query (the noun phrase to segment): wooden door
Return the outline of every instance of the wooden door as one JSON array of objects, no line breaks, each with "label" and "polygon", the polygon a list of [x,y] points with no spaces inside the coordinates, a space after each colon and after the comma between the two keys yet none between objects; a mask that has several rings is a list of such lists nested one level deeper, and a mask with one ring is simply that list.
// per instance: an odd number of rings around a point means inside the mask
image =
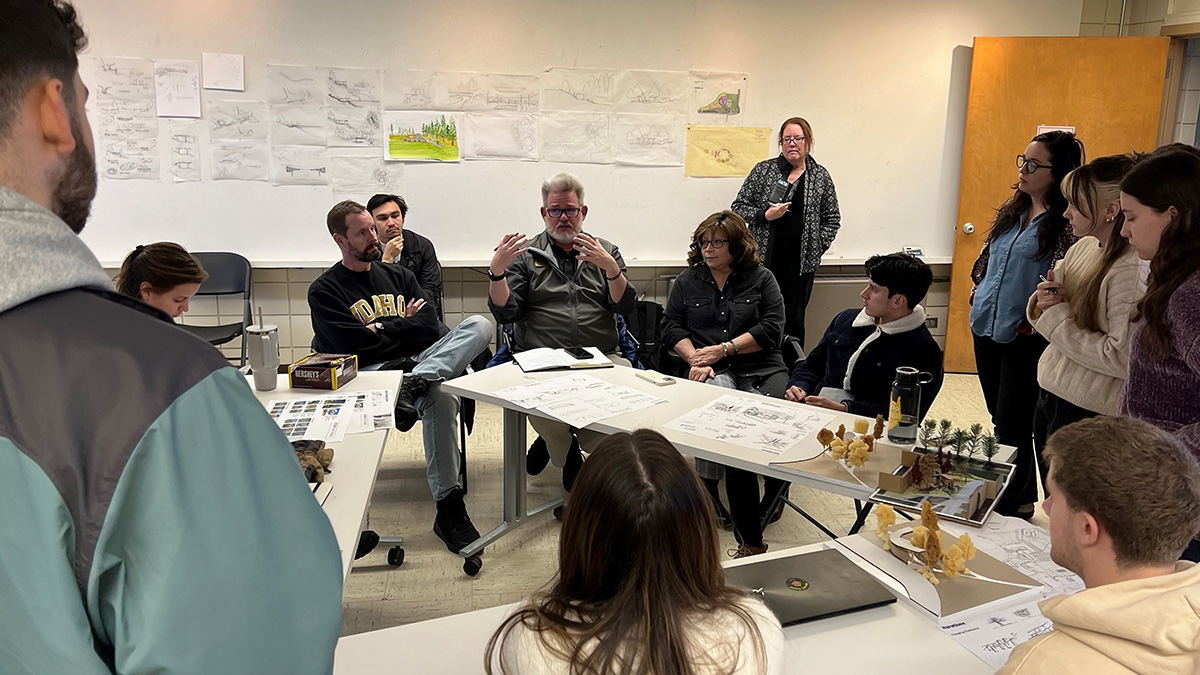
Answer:
[{"label": "wooden door", "polygon": [[1030,38],[978,37],[974,45],[964,143],[945,356],[946,372],[972,373],[976,371],[969,322],[970,270],[984,243],[997,207],[1012,195],[1017,176],[1015,160],[1036,133],[1039,125],[1074,126],[1089,159],[1115,153],[1152,150],[1155,146],[1163,97],[1169,37],[1057,38]]}]

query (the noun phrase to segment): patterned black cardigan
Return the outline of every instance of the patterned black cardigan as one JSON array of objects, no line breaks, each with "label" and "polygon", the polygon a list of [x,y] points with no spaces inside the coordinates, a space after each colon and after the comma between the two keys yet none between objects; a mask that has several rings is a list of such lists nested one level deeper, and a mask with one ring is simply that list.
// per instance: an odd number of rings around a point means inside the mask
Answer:
[{"label": "patterned black cardigan", "polygon": [[[840,227],[840,213],[835,187],[828,171],[808,155],[806,162],[804,189],[804,228],[801,250],[783,253],[802,256],[801,274],[815,272],[823,255],[833,242]],[[771,261],[774,227],[765,217],[769,197],[776,182],[790,173],[792,165],[782,155],[758,163],[746,178],[731,208],[745,220],[757,241],[765,265]]]}]

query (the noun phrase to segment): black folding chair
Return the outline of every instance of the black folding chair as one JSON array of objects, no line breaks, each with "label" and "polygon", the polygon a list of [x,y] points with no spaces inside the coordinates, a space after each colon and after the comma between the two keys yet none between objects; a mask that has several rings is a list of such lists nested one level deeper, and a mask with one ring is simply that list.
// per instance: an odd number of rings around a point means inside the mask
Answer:
[{"label": "black folding chair", "polygon": [[[243,334],[246,326],[252,324],[250,299],[251,279],[251,266],[248,260],[239,254],[228,252],[199,252],[194,254],[209,275],[196,293],[200,296],[213,296],[241,294],[243,301],[243,316],[240,322],[214,326],[185,325],[181,327],[213,345],[217,346],[228,343]],[[239,367],[245,366],[247,350],[246,340],[242,340]]]}]

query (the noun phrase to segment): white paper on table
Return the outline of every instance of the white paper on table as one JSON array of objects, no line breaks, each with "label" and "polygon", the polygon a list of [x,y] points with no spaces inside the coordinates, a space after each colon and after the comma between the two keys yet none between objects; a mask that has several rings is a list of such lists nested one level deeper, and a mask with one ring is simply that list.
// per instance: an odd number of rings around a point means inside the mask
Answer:
[{"label": "white paper on table", "polygon": [[327,68],[326,72],[328,105],[346,105],[358,107],[379,108],[381,100],[382,79],[380,70],[367,68]]},{"label": "white paper on table", "polygon": [[647,166],[683,166],[686,149],[686,123],[683,115],[637,114],[617,114],[613,116],[612,133],[615,161],[619,164]]},{"label": "white paper on table", "polygon": [[159,180],[160,172],[160,162],[158,140],[155,136],[146,138],[129,138],[122,140],[105,140],[100,144],[98,163],[102,174],[106,179],[121,180]]},{"label": "white paper on table", "polygon": [[512,386],[495,392],[496,395],[525,408],[536,408],[542,405],[580,396],[589,388],[604,388],[607,383],[592,376],[581,374],[568,374],[563,376],[533,382],[529,384]]},{"label": "white paper on table", "polygon": [[201,112],[199,64],[193,60],[178,60],[154,59],[154,67],[157,113],[158,117],[181,117],[200,118]]},{"label": "white paper on table", "polygon": [[744,118],[745,104],[748,85],[748,74],[742,73],[707,71],[691,71],[689,74],[691,81],[688,110],[688,122],[697,125],[739,125]]},{"label": "white paper on table", "polygon": [[325,148],[308,146],[291,146],[271,145],[271,181],[273,185],[328,185],[328,167]]},{"label": "white paper on table", "polygon": [[269,117],[267,103],[251,101],[210,101],[205,102],[205,115],[209,128],[209,137],[212,141],[235,140],[264,140],[268,139]]},{"label": "white paper on table", "polygon": [[268,145],[265,141],[248,140],[246,141],[217,141],[209,144],[212,176],[212,180],[234,180],[265,181],[269,180],[269,160]]},{"label": "white paper on table", "polygon": [[323,105],[327,100],[327,70],[313,66],[267,64],[267,103],[274,105],[285,104]]},{"label": "white paper on table", "polygon": [[433,78],[434,98],[434,109],[461,112],[490,110],[487,104],[487,74],[473,71],[436,71]]},{"label": "white paper on table", "polygon": [[326,130],[327,118],[325,107],[321,105],[269,105],[270,137],[273,144],[290,145],[327,146],[327,134]]},{"label": "white paper on table", "polygon": [[485,160],[515,160],[538,161],[538,116],[533,114],[470,113],[465,116],[464,146],[461,155],[466,159]]},{"label": "white paper on table", "polygon": [[203,52],[202,59],[203,88],[208,89],[239,91],[244,91],[244,58],[242,54],[211,53]]},{"label": "white paper on table", "polygon": [[1038,607],[1040,596],[1021,594],[1019,602],[1013,602],[1011,598],[1006,598],[1007,602],[980,607],[958,613],[939,621],[939,627],[954,640],[983,660],[993,669],[998,669],[1005,664],[1013,650],[1020,644],[1053,630],[1053,622],[1042,615]]},{"label": "white paper on table", "polygon": [[957,535],[969,534],[977,549],[991,556],[1027,576],[1043,584],[1042,597],[1047,598],[1058,595],[1071,594],[1084,590],[1085,585],[1080,577],[1053,562],[1050,557],[1051,544],[1049,532],[1018,518],[1010,518],[994,514],[979,528],[964,526],[956,523],[944,522],[944,529]]},{"label": "white paper on table", "polygon": [[154,99],[129,100],[123,99],[98,99],[93,102],[97,113],[97,138],[105,140],[124,140],[130,138],[148,138],[157,136],[158,126]]},{"label": "white paper on table", "polygon": [[334,155],[329,157],[329,180],[335,194],[356,195],[360,198],[362,194],[386,193],[391,194],[399,193],[403,174],[403,163],[384,162],[376,150],[371,156],[346,155]]},{"label": "white paper on table", "polygon": [[339,442],[343,440],[352,415],[348,405],[349,397],[343,396],[316,397],[307,399],[277,400],[269,401],[266,407],[269,413],[290,441],[303,440],[319,440],[329,442]]},{"label": "white paper on table", "polygon": [[132,58],[100,58],[90,59],[92,76],[88,83],[94,97],[100,99],[143,100],[155,100],[154,66],[150,59]]},{"label": "white paper on table", "polygon": [[615,70],[559,67],[547,68],[539,79],[541,110],[546,111],[605,112],[613,108],[616,74]]},{"label": "white paper on table", "polygon": [[383,147],[383,138],[380,119],[380,110],[376,107],[364,107],[353,105],[338,104],[326,106],[326,124],[327,144],[331,147]]},{"label": "white paper on table", "polygon": [[382,97],[383,107],[388,110],[434,110],[434,71],[425,70],[389,69],[383,72],[383,90]]},{"label": "white paper on table", "polygon": [[786,404],[762,398],[750,398],[734,394],[726,394],[702,407],[689,412],[663,425],[667,428],[721,441],[775,455],[785,454],[806,437],[824,427],[835,419],[836,415],[819,412],[812,408]]},{"label": "white paper on table", "polygon": [[667,402],[665,400],[628,387],[606,383],[604,387],[584,388],[578,396],[537,406],[537,410],[556,418],[576,428],[582,428],[595,422]]},{"label": "white paper on table", "polygon": [[539,121],[540,137],[540,160],[547,161],[582,163],[609,164],[614,163],[614,153],[610,114],[599,113],[547,112],[542,114]]},{"label": "white paper on table", "polygon": [[174,182],[195,182],[201,180],[200,139],[201,120],[166,119],[168,167]]},{"label": "white paper on table", "polygon": [[624,113],[657,113],[677,115],[685,115],[693,84],[687,71],[622,70],[618,72],[615,81],[614,111]]}]

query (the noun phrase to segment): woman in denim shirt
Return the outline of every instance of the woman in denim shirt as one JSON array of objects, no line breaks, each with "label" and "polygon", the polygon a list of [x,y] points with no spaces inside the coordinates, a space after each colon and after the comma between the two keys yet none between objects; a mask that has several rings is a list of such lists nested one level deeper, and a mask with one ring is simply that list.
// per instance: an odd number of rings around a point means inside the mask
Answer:
[{"label": "woman in denim shirt", "polygon": [[1013,196],[1000,207],[984,247],[972,270],[973,290],[970,318],[978,376],[998,441],[1017,447],[1016,466],[1009,486],[997,508],[1002,515],[1031,517],[1037,497],[1037,475],[1032,442],[1032,422],[1039,393],[1037,363],[1048,342],[1034,332],[1024,316],[1027,300],[1037,288],[1040,279],[1065,253],[1076,240],[1064,215],[1068,204],[1060,188],[1063,177],[1083,163],[1083,144],[1072,133],[1055,131],[1037,135],[1017,159],[1018,179]]},{"label": "woman in denim shirt", "polygon": [[[774,275],[761,264],[757,245],[743,218],[729,210],[710,215],[695,229],[688,257],[689,268],[677,277],[664,312],[662,339],[687,363],[689,379],[782,399],[788,378],[780,347],[784,320],[784,300]],[[720,511],[718,484],[724,468],[730,506],[729,511],[740,546],[734,556],[739,558],[767,551],[762,537],[758,476],[750,472],[697,459],[697,469]],[[783,481],[766,477],[766,494],[774,495],[782,485]]]}]

